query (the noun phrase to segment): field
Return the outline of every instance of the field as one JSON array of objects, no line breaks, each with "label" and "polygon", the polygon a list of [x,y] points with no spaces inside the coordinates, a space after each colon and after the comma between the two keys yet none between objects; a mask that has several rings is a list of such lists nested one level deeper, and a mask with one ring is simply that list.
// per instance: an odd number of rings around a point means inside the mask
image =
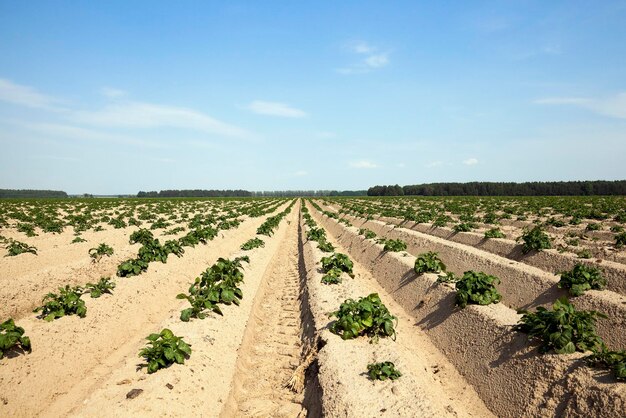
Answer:
[{"label": "field", "polygon": [[626,408],[626,203],[624,197],[423,197],[381,198],[110,199],[0,200],[0,417],[53,416],[253,416],[257,417],[340,416],[466,416],[622,416]]}]

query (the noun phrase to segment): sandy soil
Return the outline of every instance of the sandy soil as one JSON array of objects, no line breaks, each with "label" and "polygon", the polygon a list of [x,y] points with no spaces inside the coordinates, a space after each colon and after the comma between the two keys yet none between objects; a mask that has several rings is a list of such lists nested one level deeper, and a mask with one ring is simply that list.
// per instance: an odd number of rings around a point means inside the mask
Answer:
[{"label": "sandy soil", "polygon": [[[512,280],[503,304],[454,310],[452,287],[435,284],[436,275],[424,275],[417,280],[412,271],[413,255],[383,252],[381,246],[308,207],[338,251],[348,254],[354,263],[355,277],[335,286],[321,285],[320,252],[315,242],[307,242],[298,202],[271,237],[261,236],[266,246],[250,251],[240,251],[240,244],[256,236],[256,228],[267,218],[285,209],[285,202],[272,213],[258,218],[239,217],[244,221],[236,228],[224,231],[206,245],[187,248],[182,259],[171,255],[167,264],[151,263],[147,273],[132,278],[117,278],[114,294],[95,299],[84,297],[88,311],[84,320],[71,315],[47,324],[28,311],[39,304],[44,293],[64,284],[81,284],[114,274],[119,261],[135,255],[139,246],[127,244],[134,227],[82,233],[88,243],[68,244],[74,238],[70,228],[61,234],[24,238],[20,232],[8,231],[8,235],[37,246],[41,255],[0,258],[0,320],[12,314],[34,343],[32,354],[12,353],[0,361],[0,417],[38,416],[123,417],[133,416],[248,417],[480,416],[618,416],[626,407],[626,385],[617,383],[606,373],[581,367],[581,354],[569,356],[539,356],[524,336],[509,330],[519,317],[509,305],[514,298],[531,299],[536,292],[551,296],[541,285],[545,271],[522,265],[537,282],[517,292]],[[240,306],[221,306],[225,316],[211,315],[203,320],[179,321],[180,310],[189,306],[174,297],[187,289],[194,278],[221,257],[233,257],[249,254],[251,264],[244,266],[243,300]],[[356,298],[377,292],[391,312],[398,317],[397,340],[385,339],[371,345],[366,337],[345,341],[328,331],[329,315],[347,298]],[[149,376],[137,355],[148,334],[168,328],[191,344],[193,352],[184,365],[174,365]],[[367,363],[392,360],[404,375],[397,381],[373,382],[366,376]],[[458,251],[449,264],[455,269],[483,265],[484,250],[465,250],[466,244],[452,243]],[[86,251],[103,241],[115,248],[115,256],[93,264]],[[304,391],[296,394],[284,386],[298,366],[306,365]],[[519,262],[505,259],[490,264],[515,277]],[[403,234],[401,230],[379,224],[380,232]],[[597,303],[602,292],[591,292],[587,303]],[[312,347],[318,349],[316,356],[306,357]],[[613,323],[614,329],[622,330],[625,326]],[[161,241],[182,235],[160,237]]]},{"label": "sandy soil", "polygon": [[120,279],[113,295],[96,299],[86,298],[87,317],[83,319],[73,316],[62,318],[51,323],[47,323],[32,316],[21,318],[18,323],[26,329],[34,348],[31,354],[10,359],[3,359],[0,374],[0,391],[2,398],[0,405],[0,416],[23,416],[46,415],[46,409],[51,408],[53,416],[63,415],[98,382],[126,358],[137,364],[136,356],[145,336],[155,331],[165,317],[179,315],[181,302],[174,297],[186,289],[196,276],[214,262],[218,257],[228,255],[238,250],[240,245],[255,234],[256,229],[266,217],[247,220],[236,229],[225,231],[206,246],[200,245],[187,250],[182,258],[171,257],[167,264],[152,263],[146,273],[136,277]]}]

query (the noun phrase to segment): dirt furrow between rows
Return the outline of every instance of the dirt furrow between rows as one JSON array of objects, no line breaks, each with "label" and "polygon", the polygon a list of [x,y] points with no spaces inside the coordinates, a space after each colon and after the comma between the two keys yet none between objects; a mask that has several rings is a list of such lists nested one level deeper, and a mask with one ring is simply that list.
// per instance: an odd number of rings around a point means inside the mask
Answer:
[{"label": "dirt furrow between rows", "polygon": [[220,416],[225,417],[237,416],[254,417],[305,417],[307,412],[302,406],[304,395],[292,392],[285,384],[299,363],[302,350],[301,332],[299,259],[297,238],[298,228],[297,222],[292,222],[287,233],[263,278],[238,356],[237,371],[227,405]]},{"label": "dirt furrow between rows", "polygon": [[[111,366],[105,374],[86,391],[68,396],[64,404],[73,406],[69,412],[55,407],[47,409],[45,416],[114,417],[157,416],[180,417],[217,417],[223,408],[233,383],[236,367],[237,353],[242,343],[244,333],[261,281],[286,232],[288,223],[294,217],[293,212],[284,219],[271,237],[262,236],[265,246],[248,251],[222,247],[219,256],[231,259],[242,256],[249,256],[250,263],[243,263],[244,280],[240,285],[243,295],[239,305],[220,305],[223,316],[213,313],[204,319],[193,318],[188,322],[181,322],[180,311],[190,306],[186,301],[178,304],[156,323],[145,329],[143,333],[128,343],[128,354]],[[138,371],[137,366],[144,360],[137,358],[138,351],[145,346],[147,333],[158,332],[164,328],[170,329],[174,334],[183,338],[192,348],[191,356],[181,365],[176,364],[148,375],[145,369]],[[242,239],[239,244],[255,235],[253,231]],[[177,291],[185,292],[192,279]],[[202,269],[210,266],[215,260]]]},{"label": "dirt furrow between rows", "polygon": [[87,316],[82,319],[76,316],[64,317],[49,323],[33,316],[22,318],[19,324],[27,330],[33,345],[33,353],[13,358],[0,369],[0,416],[61,416],[75,406],[76,399],[82,398],[108,373],[127,358],[137,359],[136,347],[165,318],[180,309],[181,302],[175,298],[177,294],[186,290],[195,277],[222,256],[228,256],[239,248],[244,241],[254,236],[257,227],[264,221],[264,217],[247,220],[236,229],[226,231],[207,245],[200,245],[187,250],[182,258],[171,256],[166,264],[152,262],[147,272],[135,277],[119,279],[114,294],[95,299],[86,298]]}]

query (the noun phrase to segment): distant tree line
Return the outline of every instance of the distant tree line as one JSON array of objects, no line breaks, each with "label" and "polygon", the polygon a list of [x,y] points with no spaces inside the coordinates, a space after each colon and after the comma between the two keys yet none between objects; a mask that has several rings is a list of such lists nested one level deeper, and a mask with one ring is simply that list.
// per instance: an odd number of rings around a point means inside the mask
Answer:
[{"label": "distant tree line", "polygon": [[251,192],[244,190],[205,190],[195,189],[193,190],[162,190],[158,192],[154,191],[147,192],[141,191],[137,194],[137,198],[145,198],[143,197],[152,198],[159,197],[163,198],[180,197],[248,197],[253,196]]},{"label": "distant tree line", "polygon": [[68,198],[67,193],[63,191],[45,190],[40,190],[22,189],[18,190],[8,189],[0,189],[0,198]]},{"label": "distant tree line", "polygon": [[137,195],[138,198],[156,198],[179,197],[292,197],[309,196],[313,197],[326,196],[363,196],[367,195],[367,190],[353,191],[310,190],[265,191],[254,192],[243,190],[205,190],[196,189],[192,190],[175,190],[149,191],[151,192],[140,191]]},{"label": "distant tree line", "polygon": [[598,195],[626,195],[626,179],[616,181],[578,181],[556,182],[527,182],[523,183],[505,182],[479,182],[457,183],[435,183],[415,185],[409,185],[401,187],[399,185],[377,186],[369,188],[367,192],[367,196],[402,196],[406,195],[417,196],[575,196]]}]

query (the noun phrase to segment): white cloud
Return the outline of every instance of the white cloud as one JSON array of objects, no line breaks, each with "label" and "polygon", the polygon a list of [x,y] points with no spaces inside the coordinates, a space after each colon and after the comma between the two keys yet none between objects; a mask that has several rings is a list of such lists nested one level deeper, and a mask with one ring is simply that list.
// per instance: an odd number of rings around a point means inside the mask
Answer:
[{"label": "white cloud", "polygon": [[372,68],[378,68],[386,66],[389,62],[387,54],[385,53],[386,54],[382,54],[372,55],[365,59],[365,61],[364,61],[366,65]]},{"label": "white cloud", "polygon": [[346,43],[346,49],[352,53],[362,56],[367,56],[358,62],[347,66],[334,69],[338,73],[347,75],[354,74],[361,74],[370,72],[373,70],[387,66],[389,63],[389,52],[382,52],[377,48],[363,41],[354,41]]},{"label": "white cloud", "polygon": [[56,107],[57,104],[61,103],[61,100],[39,93],[34,88],[17,84],[5,79],[0,79],[0,101],[3,101],[15,104],[32,108],[39,108],[51,110],[62,110]]},{"label": "white cloud", "polygon": [[430,168],[439,167],[443,165],[443,162],[441,161],[434,161],[427,164],[426,165],[427,168]]},{"label": "white cloud", "polygon": [[301,118],[307,116],[307,113],[299,109],[291,107],[287,104],[278,102],[271,102],[255,100],[246,107],[253,112],[258,114],[292,118]]},{"label": "white cloud", "polygon": [[101,94],[106,97],[113,99],[124,97],[127,95],[127,92],[123,90],[109,87],[103,87],[100,91]]},{"label": "white cloud", "polygon": [[72,113],[71,119],[77,122],[90,125],[107,127],[140,128],[172,127],[195,130],[207,133],[236,137],[250,137],[249,133],[243,129],[220,121],[196,110],[186,108],[138,102],[126,102],[107,106],[100,111],[77,111]]},{"label": "white cloud", "polygon": [[366,160],[362,160],[358,161],[354,161],[349,163],[350,168],[365,169],[372,169],[380,167],[376,164],[370,161]]},{"label": "white cloud", "polygon": [[363,41],[351,41],[353,42],[348,42],[346,45],[348,49],[355,53],[360,54],[368,54],[373,52],[377,49]]},{"label": "white cloud", "polygon": [[465,165],[467,165],[469,166],[478,164],[478,159],[474,158],[470,158],[463,161],[464,166]]},{"label": "white cloud", "polygon": [[571,105],[580,107],[601,115],[621,119],[626,119],[626,92],[621,92],[611,97],[599,98],[567,97],[556,97],[539,99],[534,101],[535,104],[546,105]]},{"label": "white cloud", "polygon": [[39,123],[14,123],[25,129],[36,132],[38,135],[83,141],[99,141],[133,145],[155,147],[159,148],[163,146],[156,143],[123,135],[113,134],[98,131],[70,125],[61,124]]},{"label": "white cloud", "polygon": [[295,176],[299,177],[308,175],[308,172],[303,170],[300,170],[296,172],[295,171],[294,176]]}]

